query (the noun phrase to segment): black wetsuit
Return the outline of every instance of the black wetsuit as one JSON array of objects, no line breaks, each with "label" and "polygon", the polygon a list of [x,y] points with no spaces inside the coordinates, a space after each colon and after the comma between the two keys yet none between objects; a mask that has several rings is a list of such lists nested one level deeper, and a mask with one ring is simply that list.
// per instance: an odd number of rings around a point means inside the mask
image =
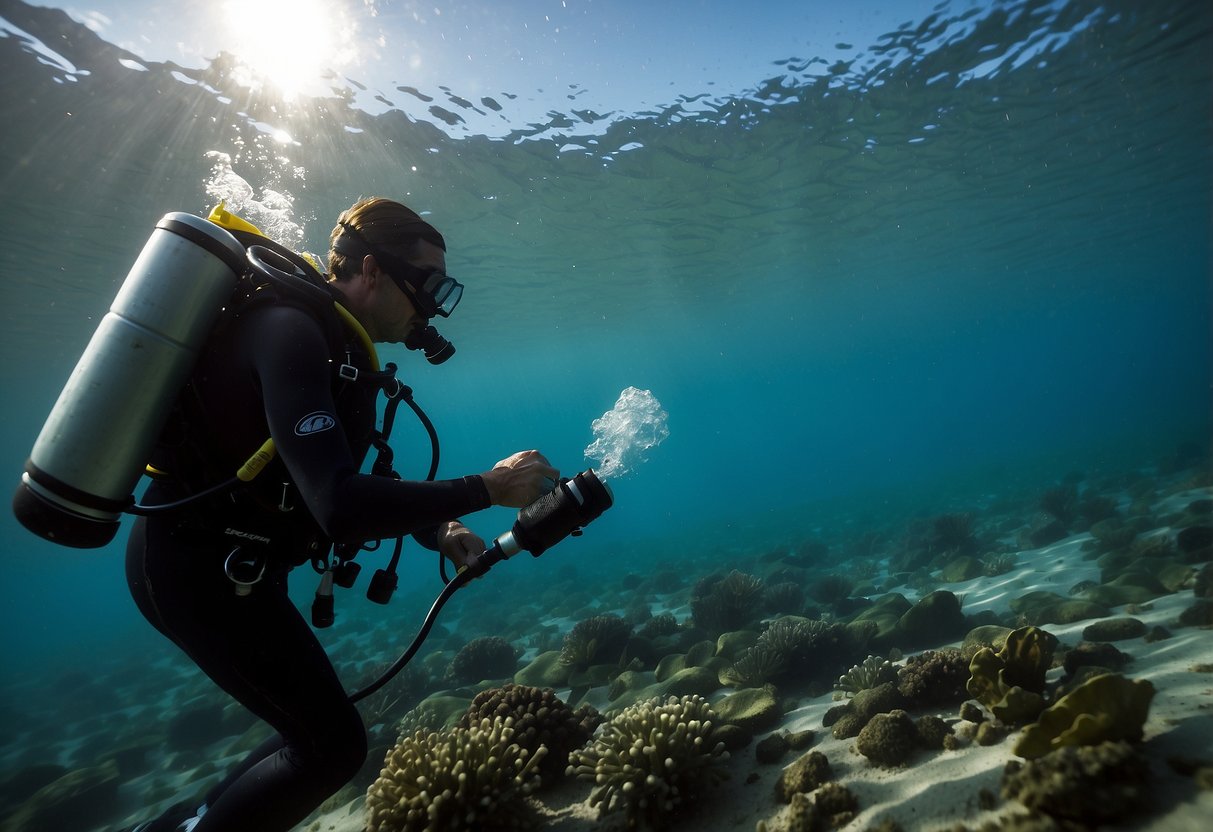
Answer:
[{"label": "black wetsuit", "polygon": [[[363,723],[316,637],[287,594],[287,572],[328,549],[329,540],[350,542],[402,536],[489,506],[489,496],[480,477],[433,482],[407,482],[358,473],[375,427],[374,393],[366,385],[337,379],[334,361],[369,369],[366,355],[335,356],[331,330],[317,314],[293,305],[261,304],[241,313],[204,353],[185,401],[187,436],[167,434],[164,442],[190,474],[152,485],[143,502],[167,502],[227,477],[270,435],[274,438],[278,457],[245,491],[208,500],[200,507],[138,519],[127,546],[127,578],[134,600],[151,623],[186,652],[215,683],[278,731],[206,796],[207,810],[194,832],[267,832],[290,829],[353,776],[364,761],[367,746]],[[236,545],[266,555],[267,571],[247,595],[238,595],[224,570],[224,561]]]}]

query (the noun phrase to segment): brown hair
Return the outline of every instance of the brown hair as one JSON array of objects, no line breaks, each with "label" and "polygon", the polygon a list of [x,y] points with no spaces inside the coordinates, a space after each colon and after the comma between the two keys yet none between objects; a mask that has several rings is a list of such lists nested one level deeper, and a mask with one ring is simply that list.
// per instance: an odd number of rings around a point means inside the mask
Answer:
[{"label": "brown hair", "polygon": [[[335,250],[336,243],[341,236],[354,237],[361,249],[366,244],[407,260],[413,256],[419,241],[424,240],[446,249],[445,241],[438,231],[415,212],[399,202],[381,197],[373,197],[360,200],[341,214],[330,236],[330,250],[328,254],[328,270],[333,279],[341,280],[350,278],[360,270],[361,258],[355,258]],[[352,235],[347,227],[355,229],[356,235]]]}]

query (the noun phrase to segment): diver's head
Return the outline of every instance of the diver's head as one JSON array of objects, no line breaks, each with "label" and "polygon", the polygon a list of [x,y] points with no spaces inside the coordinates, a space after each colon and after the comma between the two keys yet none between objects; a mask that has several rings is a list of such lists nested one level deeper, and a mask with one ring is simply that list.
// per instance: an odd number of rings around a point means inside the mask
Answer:
[{"label": "diver's head", "polygon": [[406,206],[383,197],[360,200],[340,216],[332,232],[328,262],[330,275],[351,301],[351,309],[374,340],[402,342],[410,349],[423,349],[430,363],[442,363],[455,350],[428,322],[436,316],[448,317],[460,300],[464,286],[445,273],[445,240],[435,228]]}]

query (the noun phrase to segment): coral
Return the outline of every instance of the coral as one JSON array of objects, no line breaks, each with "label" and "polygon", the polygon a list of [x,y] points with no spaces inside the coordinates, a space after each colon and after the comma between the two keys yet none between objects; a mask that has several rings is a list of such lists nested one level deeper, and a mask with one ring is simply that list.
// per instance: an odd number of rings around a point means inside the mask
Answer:
[{"label": "coral", "polygon": [[726,686],[738,688],[750,688],[759,687],[779,677],[787,668],[788,662],[784,655],[770,646],[757,644],[741,651],[733,664],[721,670],[719,674],[719,681]]},{"label": "coral", "polygon": [[761,605],[763,582],[757,577],[734,570],[724,577],[713,576],[700,580],[692,590],[690,602],[694,624],[716,635],[728,631],[740,629],[757,618]]},{"label": "coral", "polygon": [[1139,741],[1142,737],[1143,727],[1155,689],[1149,681],[1128,679],[1118,674],[1105,674],[1091,678],[1058,700],[1042,713],[1036,723],[1025,728],[1015,746],[1014,753],[1025,758],[1034,759],[1060,747],[1093,745],[1103,742],[1120,740]]},{"label": "coral", "polygon": [[782,581],[767,586],[764,592],[763,599],[764,608],[770,612],[780,614],[798,614],[803,611],[805,600],[805,592],[800,583],[793,581]]},{"label": "coral", "polygon": [[933,552],[952,552],[964,554],[972,551],[976,545],[976,539],[974,535],[974,519],[971,513],[939,515],[932,520],[930,546]]},{"label": "coral", "polygon": [[997,718],[1006,724],[1016,724],[1034,720],[1044,706],[1045,675],[1050,666],[1058,641],[1052,634],[1034,627],[1023,627],[1009,634],[1002,648],[996,654],[991,648],[983,648],[974,655],[970,664],[970,678],[966,686],[967,692],[992,711]]},{"label": "coral", "polygon": [[784,803],[790,803],[795,795],[811,792],[834,778],[828,759],[820,751],[811,751],[796,760],[786,768],[776,782],[775,791],[777,799]]},{"label": "coral", "polygon": [[815,581],[808,590],[809,597],[821,604],[832,605],[848,597],[853,587],[852,581],[841,575],[829,574]]},{"label": "coral", "polygon": [[854,666],[840,677],[834,687],[850,696],[860,691],[877,687],[883,683],[896,681],[898,677],[898,669],[889,662],[876,656],[869,655],[863,662],[858,665]]},{"label": "coral", "polygon": [[459,723],[460,727],[469,728],[487,719],[513,719],[513,741],[534,754],[541,745],[549,751],[539,766],[544,782],[551,782],[564,774],[569,753],[585,745],[605,718],[589,704],[574,710],[556,696],[553,690],[509,683],[500,687],[486,690],[477,695]]},{"label": "coral", "polygon": [[937,651],[926,651],[907,660],[905,666],[898,671],[896,679],[899,691],[913,707],[957,704],[967,698],[966,685],[970,675],[969,662],[960,650],[946,649]]},{"label": "coral", "polygon": [[366,832],[417,832],[446,829],[457,830],[473,828],[489,830],[524,829],[534,826],[523,798],[538,784],[538,767],[547,749],[532,752],[513,741],[512,719],[482,720],[479,725],[469,728],[454,728],[427,734],[420,732],[402,739],[388,754],[379,777],[368,789],[366,800]]},{"label": "coral", "polygon": [[897,709],[888,713],[876,714],[859,733],[856,742],[856,749],[872,762],[885,767],[896,767],[907,761],[914,753],[919,745],[919,734],[913,721],[904,710]]},{"label": "coral", "polygon": [[679,626],[677,620],[672,613],[660,613],[644,622],[635,633],[642,638],[651,639],[674,634],[678,632]]},{"label": "coral", "polygon": [[456,684],[477,682],[486,679],[499,679],[511,677],[516,670],[518,653],[510,643],[501,637],[489,636],[473,639],[458,652],[446,669],[446,679]]},{"label": "coral", "polygon": [[1079,497],[1077,488],[1071,484],[1063,484],[1048,490],[1039,498],[1039,508],[1048,515],[1064,525],[1069,526],[1076,517],[1079,509]]},{"label": "coral", "polygon": [[606,614],[579,621],[565,637],[560,657],[561,663],[582,670],[594,664],[616,662],[631,635],[631,628],[622,617],[611,614]]},{"label": "coral", "polygon": [[760,635],[754,648],[771,649],[785,662],[785,671],[779,676],[807,679],[835,676],[839,666],[845,667],[849,645],[846,628],[841,625],[794,616],[787,616],[774,621]]},{"label": "coral", "polygon": [[631,828],[644,824],[660,829],[683,804],[708,793],[712,786],[729,775],[720,763],[729,757],[723,744],[712,739],[712,726],[715,715],[708,701],[696,696],[668,699],[664,704],[656,699],[630,706],[606,723],[600,736],[589,746],[570,754],[568,772],[596,783],[590,798],[590,806],[599,805],[600,815],[622,809]]},{"label": "coral", "polygon": [[1079,822],[1086,828],[1107,822],[1117,823],[1148,805],[1149,766],[1127,742],[1109,742],[1093,747],[1065,747],[1027,763],[1009,762],[1004,772],[1002,790],[1004,798],[1015,799],[1031,809],[1059,819]]}]

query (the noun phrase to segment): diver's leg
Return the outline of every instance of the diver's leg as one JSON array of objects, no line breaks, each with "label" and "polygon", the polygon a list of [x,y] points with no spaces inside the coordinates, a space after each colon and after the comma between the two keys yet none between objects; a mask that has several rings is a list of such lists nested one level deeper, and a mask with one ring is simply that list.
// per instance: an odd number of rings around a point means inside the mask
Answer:
[{"label": "diver's leg", "polygon": [[256,830],[263,832],[290,829],[356,773],[366,756],[365,729],[319,642],[286,593],[285,571],[267,575],[247,596],[239,597],[221,569],[226,552],[203,551],[187,539],[153,523],[149,525],[143,557],[128,558],[128,573],[146,585],[131,591],[147,596],[140,605],[158,627],[173,639],[218,685],[278,731],[281,740],[268,742],[245,760],[207,799],[207,809],[194,832]]}]

